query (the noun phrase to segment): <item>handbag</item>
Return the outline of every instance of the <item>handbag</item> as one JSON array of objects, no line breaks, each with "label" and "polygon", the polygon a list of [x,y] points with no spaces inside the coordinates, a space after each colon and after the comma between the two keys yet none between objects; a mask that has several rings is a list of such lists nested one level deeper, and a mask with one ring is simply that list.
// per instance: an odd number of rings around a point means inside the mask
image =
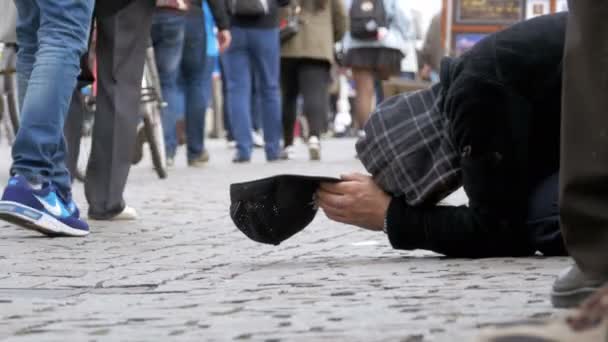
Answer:
[{"label": "handbag", "polygon": [[187,11],[189,8],[189,4],[188,0],[156,0],[156,7],[172,9],[180,11]]},{"label": "handbag", "polygon": [[297,5],[289,9],[289,15],[285,18],[281,20],[280,25],[280,40],[281,44],[282,44],[290,40],[297,35],[300,30],[301,21],[300,18],[300,13],[301,9],[299,5]]},{"label": "handbag", "polygon": [[231,14],[237,16],[263,16],[269,13],[269,5],[268,0],[228,0],[228,8]]}]

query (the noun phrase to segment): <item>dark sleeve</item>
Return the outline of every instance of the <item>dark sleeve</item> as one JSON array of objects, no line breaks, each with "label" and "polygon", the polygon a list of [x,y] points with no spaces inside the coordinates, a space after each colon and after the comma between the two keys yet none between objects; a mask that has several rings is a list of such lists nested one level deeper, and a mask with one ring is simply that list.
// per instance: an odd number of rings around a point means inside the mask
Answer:
[{"label": "dark sleeve", "polygon": [[216,22],[216,25],[219,30],[224,30],[230,28],[230,18],[227,9],[225,0],[207,0],[213,15]]},{"label": "dark sleeve", "polygon": [[[525,221],[528,194],[526,185],[527,159],[526,119],[529,115],[526,101],[510,92],[507,88],[490,77],[470,76],[465,70],[451,86],[446,99],[445,110],[450,121],[450,133],[456,147],[461,152],[462,182],[470,202],[468,207],[443,207],[439,206],[419,207],[408,207],[403,199],[393,199],[387,215],[387,226],[390,240],[394,247],[403,249],[424,248],[455,257],[488,257],[528,255],[533,253],[526,236]],[[420,246],[411,245],[415,240]],[[523,144],[515,143],[518,138]]]}]

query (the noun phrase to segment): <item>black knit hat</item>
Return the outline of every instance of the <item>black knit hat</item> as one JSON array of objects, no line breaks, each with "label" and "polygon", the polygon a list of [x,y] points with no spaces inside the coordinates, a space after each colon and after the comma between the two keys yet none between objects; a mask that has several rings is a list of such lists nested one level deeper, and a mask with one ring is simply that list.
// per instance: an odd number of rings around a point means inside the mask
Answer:
[{"label": "black knit hat", "polygon": [[335,178],[289,175],[281,175],[249,182],[233,184],[230,187],[231,202],[230,213],[232,220],[239,229],[252,240],[262,243],[277,245],[304,229],[314,218],[318,209],[315,202],[315,194],[321,182],[328,182],[335,183],[341,181]]}]

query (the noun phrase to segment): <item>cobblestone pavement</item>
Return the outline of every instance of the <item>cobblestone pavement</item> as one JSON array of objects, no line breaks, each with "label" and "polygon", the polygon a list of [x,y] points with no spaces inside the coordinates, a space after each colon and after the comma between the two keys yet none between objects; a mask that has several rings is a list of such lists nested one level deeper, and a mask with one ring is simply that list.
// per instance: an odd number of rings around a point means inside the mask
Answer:
[{"label": "cobblestone pavement", "polygon": [[[544,258],[468,260],[448,259],[423,251],[408,252],[392,250],[383,234],[368,232],[331,222],[320,213],[311,226],[278,247],[256,244],[246,238],[232,225],[228,212],[229,202],[228,187],[231,182],[248,180],[279,173],[299,173],[334,176],[361,167],[354,158],[353,140],[332,140],[324,144],[324,162],[308,163],[305,148],[300,146],[298,160],[270,165],[264,163],[261,150],[251,165],[234,166],[229,163],[232,153],[220,141],[210,142],[212,162],[204,169],[186,168],[184,159],[179,158],[167,181],[157,180],[148,160],[133,169],[126,195],[129,204],[139,209],[142,219],[134,223],[91,223],[93,232],[85,239],[51,239],[5,224],[0,224],[0,340],[15,341],[115,341],[122,340],[145,341],[192,340],[235,341],[445,341],[466,340],[480,327],[492,322],[531,317],[544,317],[556,314],[548,300],[548,291],[554,276],[569,263],[566,258]],[[8,168],[9,148],[1,147],[2,169]],[[77,185],[74,192],[80,203],[84,203],[82,185]]]}]

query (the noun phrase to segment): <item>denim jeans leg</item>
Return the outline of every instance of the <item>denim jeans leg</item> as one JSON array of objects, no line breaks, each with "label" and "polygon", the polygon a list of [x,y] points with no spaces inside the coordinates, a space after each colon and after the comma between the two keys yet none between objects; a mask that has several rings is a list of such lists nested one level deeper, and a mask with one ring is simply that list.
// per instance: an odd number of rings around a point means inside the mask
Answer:
[{"label": "denim jeans leg", "polygon": [[189,11],[186,17],[186,32],[184,46],[184,56],[181,68],[181,73],[184,78],[185,92],[185,100],[186,108],[185,112],[187,145],[187,156],[188,160],[193,160],[199,157],[202,153],[203,149],[206,103],[204,96],[204,80],[206,65],[206,51],[207,43],[206,38],[204,13],[201,9],[197,8]]},{"label": "denim jeans leg", "polygon": [[38,42],[37,33],[40,23],[40,10],[36,1],[32,0],[15,1],[18,13],[17,30],[17,38],[19,45],[16,64],[18,85],[19,105],[21,110],[23,106],[23,100],[27,90],[27,86],[36,58],[35,56],[38,50]]},{"label": "denim jeans leg", "polygon": [[183,47],[183,42],[185,34],[185,22],[183,15],[167,12],[159,12],[154,15],[151,33],[161,85],[162,92],[167,105],[163,110],[163,124],[166,152],[168,157],[174,157],[178,145],[176,129],[176,125],[180,111],[182,98],[178,84],[179,67],[182,61]]},{"label": "denim jeans leg", "polygon": [[281,108],[281,103],[279,82],[280,72],[280,58],[279,29],[253,29],[250,38],[253,71],[257,81],[258,91],[261,101],[262,120],[264,133],[266,156],[267,160],[274,160],[279,157],[280,149],[280,139],[282,135]]},{"label": "denim jeans leg", "polygon": [[[66,150],[63,134],[63,128],[72,95],[80,69],[80,58],[87,48],[88,39],[94,0],[73,1],[69,0],[41,0],[35,1],[16,1],[19,10],[18,43],[24,47],[18,56],[19,86],[22,91],[21,110],[21,125],[12,149],[13,163],[10,174],[21,174],[33,183],[52,182],[64,196],[68,196],[71,188],[71,180],[64,161]],[[33,29],[37,33],[32,40]],[[38,17],[38,26],[34,21]],[[34,25],[26,29],[26,25]]]},{"label": "denim jeans leg", "polygon": [[250,55],[249,46],[251,43],[251,38],[248,33],[254,29],[238,27],[234,27],[231,29],[233,36],[233,40],[232,44],[224,56],[226,77],[228,85],[230,122],[233,135],[237,144],[237,149],[238,157],[246,159],[250,159],[253,142],[251,132],[252,128],[251,115],[251,88]]}]

